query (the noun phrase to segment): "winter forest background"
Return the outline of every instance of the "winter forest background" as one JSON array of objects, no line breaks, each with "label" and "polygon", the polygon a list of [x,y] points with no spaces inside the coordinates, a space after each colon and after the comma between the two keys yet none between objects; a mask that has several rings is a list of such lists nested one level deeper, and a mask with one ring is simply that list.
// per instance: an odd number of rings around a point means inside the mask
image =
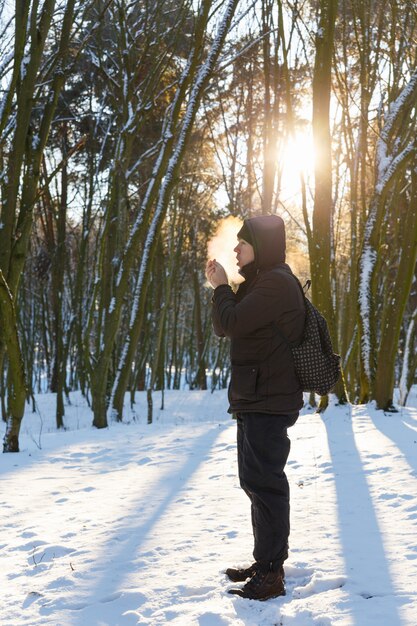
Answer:
[{"label": "winter forest background", "polygon": [[203,273],[209,244],[225,223],[229,224],[222,250],[234,248],[236,227],[228,221],[262,213],[280,213],[287,224],[289,262],[301,279],[312,278],[312,299],[328,319],[336,350],[342,355],[344,377],[335,390],[340,402],[360,403],[374,400],[378,409],[392,409],[394,386],[399,386],[399,401],[404,405],[416,372],[417,138],[417,9],[414,1],[330,0],[166,0],[0,1],[0,387],[2,418],[7,422],[4,451],[18,451],[19,429],[26,402],[35,403],[35,393],[56,392],[56,426],[65,427],[65,396],[78,389],[91,404],[96,428],[106,427],[109,419],[122,420],[125,392],[148,390],[148,420],[152,421],[152,390],[224,388],[228,380],[228,344],[211,335],[210,292]]}]

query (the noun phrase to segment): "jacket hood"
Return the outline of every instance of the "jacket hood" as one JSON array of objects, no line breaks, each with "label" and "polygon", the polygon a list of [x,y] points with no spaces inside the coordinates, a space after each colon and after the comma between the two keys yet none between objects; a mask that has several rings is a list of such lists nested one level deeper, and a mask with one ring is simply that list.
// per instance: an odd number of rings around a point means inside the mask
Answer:
[{"label": "jacket hood", "polygon": [[251,218],[244,219],[244,228],[247,228],[251,236],[251,243],[254,249],[255,259],[254,263],[257,269],[264,269],[272,267],[285,262],[285,252],[286,246],[285,227],[284,222],[281,217],[274,215],[263,215]]}]

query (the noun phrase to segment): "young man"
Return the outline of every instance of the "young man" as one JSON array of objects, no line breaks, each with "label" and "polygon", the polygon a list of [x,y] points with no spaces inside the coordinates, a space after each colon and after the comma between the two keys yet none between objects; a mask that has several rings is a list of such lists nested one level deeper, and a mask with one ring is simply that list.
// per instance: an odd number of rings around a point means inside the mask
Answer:
[{"label": "young man", "polygon": [[240,484],[250,499],[254,542],[254,563],[246,569],[229,569],[225,572],[233,582],[249,581],[242,587],[228,591],[246,598],[263,600],[285,594],[283,564],[288,555],[289,517],[289,486],[284,470],[290,448],[286,429],[295,423],[303,403],[302,392],[295,373],[290,347],[277,330],[278,326],[289,342],[298,342],[302,337],[305,314],[303,295],[299,286],[285,260],[285,229],[283,220],[279,216],[269,215],[246,219],[238,235],[238,243],[235,249],[239,271],[245,279],[235,294],[230,287],[224,268],[214,260],[207,261],[206,276],[213,288],[213,324],[216,335],[231,338],[231,379],[229,387],[229,411],[237,416],[238,467]]}]

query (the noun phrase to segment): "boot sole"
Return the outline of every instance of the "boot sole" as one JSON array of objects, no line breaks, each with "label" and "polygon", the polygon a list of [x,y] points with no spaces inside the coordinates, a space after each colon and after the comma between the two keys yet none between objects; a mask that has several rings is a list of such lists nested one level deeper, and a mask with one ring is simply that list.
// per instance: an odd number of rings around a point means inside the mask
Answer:
[{"label": "boot sole", "polygon": [[265,597],[260,598],[247,595],[244,594],[243,590],[239,589],[231,589],[227,592],[232,595],[236,595],[243,598],[253,600],[262,601],[266,601],[274,598],[281,597],[286,595],[286,591],[284,589],[282,592],[271,594]]}]

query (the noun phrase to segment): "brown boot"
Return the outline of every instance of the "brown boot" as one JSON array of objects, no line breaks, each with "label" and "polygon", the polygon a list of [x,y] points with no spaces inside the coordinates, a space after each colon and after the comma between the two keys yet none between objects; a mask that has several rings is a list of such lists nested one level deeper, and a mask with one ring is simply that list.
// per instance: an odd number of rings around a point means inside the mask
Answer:
[{"label": "brown boot", "polygon": [[251,578],[256,573],[257,569],[257,564],[256,562],[247,568],[228,568],[225,572],[229,579],[233,582],[243,582],[249,578]]},{"label": "brown boot", "polygon": [[[245,582],[248,578],[252,578],[259,568],[258,562],[254,562],[252,565],[246,568],[230,568],[226,569],[225,573],[232,582]],[[282,564],[279,569],[279,572],[285,581],[285,575],[284,570]]]},{"label": "brown boot", "polygon": [[238,595],[244,598],[260,600],[265,600],[285,595],[285,591],[284,580],[281,571],[275,572],[271,571],[263,572],[258,569],[251,579],[240,589],[231,589],[227,592],[231,594]]}]

